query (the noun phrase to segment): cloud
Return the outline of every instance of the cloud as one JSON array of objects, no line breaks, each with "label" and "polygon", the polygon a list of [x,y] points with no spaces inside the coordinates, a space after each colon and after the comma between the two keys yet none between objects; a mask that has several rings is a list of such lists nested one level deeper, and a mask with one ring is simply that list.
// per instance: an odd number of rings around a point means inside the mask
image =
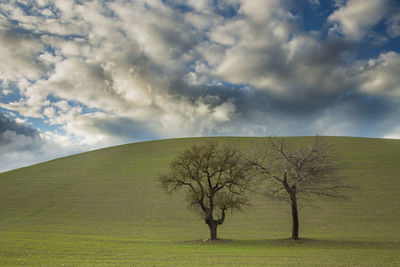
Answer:
[{"label": "cloud", "polygon": [[308,1],[311,5],[315,5],[319,6],[320,4],[320,0],[308,0]]},{"label": "cloud", "polygon": [[19,124],[16,120],[12,120],[3,114],[0,113],[0,132],[1,136],[0,138],[0,142],[2,146],[7,145],[14,143],[12,139],[13,138],[8,138],[8,137],[20,135],[29,138],[37,139],[39,136],[39,132],[36,130],[24,124],[20,123]]},{"label": "cloud", "polygon": [[[349,87],[349,78],[346,73],[349,57],[355,45],[345,40],[329,40],[322,42],[313,36],[299,32],[295,26],[296,21],[289,13],[284,21],[280,16],[278,20],[273,16],[261,26],[243,19],[224,24],[222,28],[215,28],[219,36],[231,36],[223,40],[239,40],[222,43],[215,39],[216,44],[207,44],[207,47],[200,48],[207,62],[202,65],[212,68],[206,68],[196,76],[214,74],[216,78],[235,84],[248,84],[260,91],[266,91],[274,98],[291,102],[295,101],[304,103],[308,101],[308,95],[312,92],[314,98],[332,95]],[[259,38],[260,33],[269,38]],[[284,17],[285,12],[277,12]],[[210,32],[212,37],[215,32]],[[228,44],[228,48],[222,48]]]},{"label": "cloud", "polygon": [[81,146],[80,150],[98,148],[112,145],[118,143],[126,143],[128,142],[146,140],[157,138],[157,136],[152,133],[152,129],[149,129],[149,125],[131,118],[108,114],[101,112],[94,112],[81,114],[81,108],[77,107],[69,107],[67,111],[57,110],[57,115],[49,119],[50,124],[55,125],[60,125],[64,133],[54,135],[51,133],[46,133],[49,140],[61,146],[72,147]]},{"label": "cloud", "polygon": [[[46,155],[57,156],[112,145],[156,138],[213,135],[311,135],[316,133],[373,136],[382,136],[395,131],[395,125],[399,125],[397,115],[399,53],[389,50],[363,56],[358,51],[363,38],[368,37],[382,47],[396,37],[397,16],[393,13],[386,13],[389,1],[335,1],[335,9],[326,14],[327,22],[320,29],[310,32],[303,29],[301,16],[293,13],[291,1],[232,0],[214,1],[160,1],[156,0],[114,1],[50,1],[40,0],[20,5],[13,1],[0,3],[0,56],[3,63],[0,67],[2,100],[0,107],[18,114],[21,123],[36,122],[27,128],[38,128],[34,136],[24,135],[10,129],[6,140],[22,140],[15,143],[38,144],[24,150],[31,156],[34,149]],[[374,27],[381,21],[386,22],[387,32],[373,33]],[[312,11],[319,10],[325,4],[321,1],[307,1],[313,5]],[[15,146],[16,155],[22,151]],[[51,149],[61,153],[51,154]]]},{"label": "cloud", "polygon": [[40,150],[44,143],[40,136],[40,132],[30,127],[22,122],[19,123],[15,120],[11,119],[4,114],[0,113],[0,160],[2,163],[0,167],[0,172],[36,162],[40,156],[35,156],[38,150]]},{"label": "cloud", "polygon": [[43,132],[33,128],[21,119],[0,113],[0,160],[2,164],[0,166],[0,172],[52,159],[54,158],[112,145],[116,143],[127,142],[133,139],[138,140],[145,140],[157,138],[157,136],[151,136],[151,132],[145,131],[148,126],[128,118],[114,117],[96,113],[73,117],[71,113],[57,117],[57,120],[68,119],[74,119],[63,126],[65,133],[58,131],[54,132],[50,131]]},{"label": "cloud", "polygon": [[372,27],[376,25],[384,16],[388,9],[388,5],[389,1],[383,0],[371,0],[367,1],[361,0],[349,0],[344,4],[340,4],[339,8],[332,14],[329,16],[328,20],[332,23],[337,23],[333,30],[345,35],[347,39],[352,40],[360,40],[367,34],[371,31]]},{"label": "cloud", "polygon": [[4,23],[0,23],[0,59],[2,63],[0,66],[0,79],[4,81],[14,81],[23,78],[34,80],[39,78],[42,72],[46,70],[46,66],[36,59],[44,48],[44,44],[34,36],[30,34],[24,34],[12,31],[12,25],[2,22]]},{"label": "cloud", "polygon": [[[161,124],[159,128],[159,133],[163,136],[170,137],[185,136],[221,135],[224,133],[223,124],[229,122],[235,115],[235,106],[232,100],[223,101],[217,96],[206,96],[204,97],[200,97],[193,101],[186,97],[178,97],[160,98],[156,99],[156,104],[161,111],[159,122]],[[220,125],[222,129],[218,129]]]},{"label": "cloud", "polygon": [[365,93],[371,95],[384,95],[391,98],[400,99],[400,55],[397,53],[392,51],[390,52],[380,54],[378,58],[368,60],[365,64],[360,67],[359,75],[360,83],[360,90]]},{"label": "cloud", "polygon": [[[244,1],[238,11],[242,16],[238,18],[229,20],[210,31],[210,38],[214,43],[208,44],[207,42],[204,47],[199,48],[207,62],[214,70],[214,75],[218,78],[233,83],[251,84],[258,88],[269,88],[275,91],[275,84],[268,86],[276,81],[275,74],[285,63],[285,51],[281,48],[288,40],[290,36],[294,31],[294,17],[290,13],[285,11],[282,5],[283,2],[275,1]],[[268,38],[260,38],[260,36],[268,36]]]},{"label": "cloud", "polygon": [[399,125],[390,132],[384,135],[383,138],[394,139],[400,139],[400,125]]},{"label": "cloud", "polygon": [[400,13],[398,13],[394,15],[387,21],[388,28],[387,26],[387,31],[390,37],[395,38],[400,36]]}]

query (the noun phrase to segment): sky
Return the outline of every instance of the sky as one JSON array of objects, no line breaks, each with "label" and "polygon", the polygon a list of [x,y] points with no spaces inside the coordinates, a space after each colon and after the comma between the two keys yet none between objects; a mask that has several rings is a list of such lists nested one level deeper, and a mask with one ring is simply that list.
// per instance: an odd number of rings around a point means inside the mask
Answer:
[{"label": "sky", "polygon": [[400,1],[396,0],[132,0],[102,0],[96,1],[74,0],[0,0],[0,172],[72,154],[108,146],[155,139],[203,136],[286,136],[321,135],[400,138]]}]

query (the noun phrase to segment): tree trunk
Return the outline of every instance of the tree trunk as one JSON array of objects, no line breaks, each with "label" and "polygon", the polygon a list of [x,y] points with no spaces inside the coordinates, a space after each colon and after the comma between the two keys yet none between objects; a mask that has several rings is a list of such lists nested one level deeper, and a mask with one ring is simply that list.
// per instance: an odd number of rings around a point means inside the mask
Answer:
[{"label": "tree trunk", "polygon": [[294,240],[298,240],[299,238],[299,220],[298,215],[297,202],[296,195],[295,193],[291,193],[290,198],[291,202],[292,214],[292,235],[291,239]]},{"label": "tree trunk", "polygon": [[208,224],[210,231],[210,240],[217,240],[217,228],[218,224],[216,222],[212,221],[211,220]]}]

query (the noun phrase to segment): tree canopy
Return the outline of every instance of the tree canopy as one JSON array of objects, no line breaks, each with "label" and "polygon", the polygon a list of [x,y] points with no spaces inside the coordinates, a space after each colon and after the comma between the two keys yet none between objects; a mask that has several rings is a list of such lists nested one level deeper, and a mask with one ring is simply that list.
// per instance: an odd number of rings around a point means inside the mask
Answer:
[{"label": "tree canopy", "polygon": [[242,157],[238,149],[231,145],[219,145],[216,143],[207,143],[198,146],[194,145],[181,153],[170,163],[170,172],[160,176],[161,182],[166,191],[171,192],[181,189],[185,190],[188,204],[200,213],[205,222],[209,227],[211,240],[217,239],[217,226],[224,222],[227,210],[239,209],[247,203],[246,193],[250,188],[250,179],[249,175],[250,166]]}]

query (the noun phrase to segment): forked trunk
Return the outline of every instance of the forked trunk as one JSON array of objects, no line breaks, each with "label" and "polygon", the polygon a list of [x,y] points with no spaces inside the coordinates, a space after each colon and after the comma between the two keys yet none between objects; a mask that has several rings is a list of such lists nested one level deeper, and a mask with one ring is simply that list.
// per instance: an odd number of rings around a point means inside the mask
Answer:
[{"label": "forked trunk", "polygon": [[298,240],[299,238],[299,223],[298,212],[296,194],[294,193],[293,192],[290,196],[292,212],[292,235],[291,239],[294,240]]}]

